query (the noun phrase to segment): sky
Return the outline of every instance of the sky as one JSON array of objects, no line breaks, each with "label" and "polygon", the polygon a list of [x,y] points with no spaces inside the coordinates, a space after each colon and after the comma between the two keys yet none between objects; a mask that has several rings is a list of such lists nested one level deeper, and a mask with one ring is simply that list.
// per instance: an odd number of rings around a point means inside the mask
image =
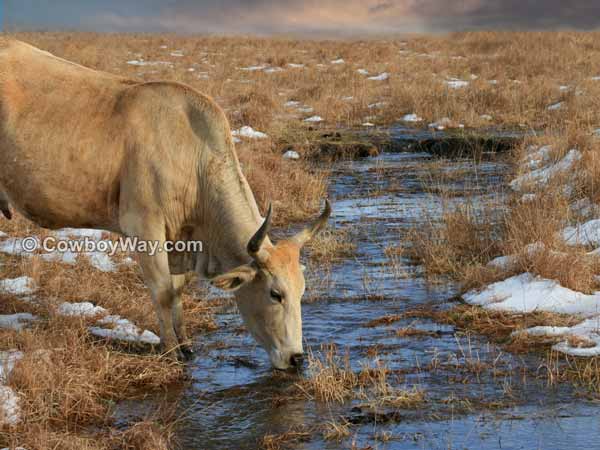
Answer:
[{"label": "sky", "polygon": [[241,33],[271,34],[275,33],[304,34],[372,34],[457,31],[475,29],[515,29],[536,30],[577,29],[585,30],[600,28],[600,0],[0,0],[1,14],[5,28],[16,30],[80,30],[120,32]]}]

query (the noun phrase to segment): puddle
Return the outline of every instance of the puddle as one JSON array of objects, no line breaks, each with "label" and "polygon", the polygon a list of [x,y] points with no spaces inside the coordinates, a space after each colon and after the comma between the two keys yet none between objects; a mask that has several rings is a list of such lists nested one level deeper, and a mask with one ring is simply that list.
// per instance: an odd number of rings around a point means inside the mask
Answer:
[{"label": "puddle", "polygon": [[[256,449],[263,436],[302,427],[313,429],[327,421],[344,419],[352,423],[351,436],[342,442],[325,441],[321,432],[315,432],[307,441],[281,446],[301,449],[348,448],[355,439],[358,449],[368,445],[378,448],[560,449],[569,446],[594,446],[600,436],[596,408],[567,387],[549,388],[545,379],[534,377],[542,362],[537,355],[509,355],[480,337],[456,333],[452,327],[423,318],[407,318],[384,326],[366,327],[367,322],[427,305],[446,305],[457,289],[452,283],[431,285],[422,277],[420,268],[410,261],[400,259],[392,271],[383,250],[400,242],[411,227],[423,220],[441,215],[442,198],[423,190],[424,164],[435,163],[431,154],[420,152],[387,153],[374,158],[338,162],[334,165],[329,195],[334,207],[332,219],[336,227],[351,226],[351,235],[357,245],[355,256],[335,264],[323,274],[313,262],[309,265],[307,301],[302,307],[306,347],[317,353],[322,344],[335,343],[338,348],[349,353],[353,369],[359,371],[363,365],[383,361],[399,381],[397,387],[418,387],[426,393],[426,402],[416,410],[398,410],[377,417],[354,400],[342,405],[329,405],[288,395],[297,378],[272,372],[266,355],[246,332],[237,332],[242,322],[233,305],[217,315],[218,331],[197,338],[197,358],[188,365],[192,383],[170,397],[177,399],[183,418],[177,437],[184,449]],[[475,208],[489,201],[501,201],[498,187],[508,167],[501,157],[489,157],[478,162],[456,159],[441,166],[442,176],[437,181],[445,191],[455,192],[449,202],[465,201],[460,192],[468,192]],[[122,402],[116,416],[120,422],[149,413],[157,403],[149,398],[142,402]],[[430,332],[418,335],[398,336],[395,331],[403,326]],[[479,371],[467,370],[476,365],[489,368]],[[375,438],[385,432],[385,443]]]}]

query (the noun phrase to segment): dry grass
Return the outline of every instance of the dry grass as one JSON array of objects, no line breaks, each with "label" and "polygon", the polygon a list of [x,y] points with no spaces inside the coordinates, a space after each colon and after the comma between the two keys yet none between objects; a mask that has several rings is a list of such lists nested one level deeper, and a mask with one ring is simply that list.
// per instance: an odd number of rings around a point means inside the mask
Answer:
[{"label": "dry grass", "polygon": [[292,446],[296,444],[309,441],[314,433],[309,430],[305,429],[305,427],[301,427],[297,429],[291,429],[284,433],[278,434],[267,434],[261,439],[260,448],[267,450],[278,450]]},{"label": "dry grass", "polygon": [[551,386],[564,382],[568,382],[584,388],[597,395],[600,394],[600,357],[582,358],[566,355],[553,351],[548,351],[545,362],[538,370],[542,374],[546,376],[548,385]]},{"label": "dry grass", "polygon": [[309,163],[304,163],[297,161],[289,161],[282,159],[281,154],[272,150],[262,148],[261,144],[249,143],[238,148],[238,153],[242,167],[258,203],[265,208],[271,202],[274,209],[273,221],[277,225],[284,225],[294,221],[305,220],[317,214],[321,205],[321,201],[326,194],[328,171],[321,169],[312,168]]},{"label": "dry grass", "polygon": [[352,238],[350,227],[346,227],[336,228],[329,227],[321,232],[307,244],[310,254],[310,258],[321,264],[325,264],[330,263],[355,256],[356,244]]},{"label": "dry grass", "polygon": [[332,420],[325,423],[323,433],[323,437],[327,440],[331,440],[340,441],[350,436],[351,433],[350,428],[350,424],[346,420],[342,419],[341,421]]},{"label": "dry grass", "polygon": [[[400,250],[424,264],[427,274],[431,276],[448,276],[461,282],[464,290],[480,287],[518,273],[529,272],[542,277],[556,280],[562,285],[577,291],[591,293],[599,287],[595,276],[600,270],[600,260],[587,254],[589,248],[568,247],[560,237],[560,233],[567,225],[590,219],[581,215],[571,207],[577,200],[588,199],[594,203],[600,197],[596,180],[600,173],[597,161],[600,140],[591,138],[582,128],[574,129],[571,123],[560,129],[554,129],[553,134],[526,139],[511,156],[516,176],[525,172],[523,161],[528,161],[525,155],[531,145],[552,145],[551,161],[559,161],[571,149],[576,148],[582,152],[582,159],[574,169],[553,178],[547,185],[531,187],[535,195],[533,199],[522,201],[520,193],[510,195],[508,200],[493,200],[476,211],[469,196],[459,207],[449,206],[455,193],[435,192],[444,202],[442,217],[426,221],[424,225],[416,226]],[[502,255],[512,255],[513,261],[510,266],[503,268],[488,266],[489,260]],[[432,162],[427,178],[433,179],[450,176],[436,164]],[[565,185],[570,186],[570,192],[565,191]]]},{"label": "dry grass", "polygon": [[338,355],[337,348],[334,344],[323,347],[322,359],[317,357],[310,351],[308,361],[310,377],[300,385],[300,389],[309,394],[311,398],[324,403],[331,403],[333,402],[342,403],[354,396],[354,388],[358,386],[359,380],[357,374],[352,371],[348,353],[342,356]]},{"label": "dry grass", "polygon": [[572,326],[578,323],[579,319],[573,316],[539,312],[520,314],[498,311],[490,311],[477,306],[460,305],[445,311],[438,311],[434,314],[436,321],[449,324],[458,329],[481,334],[497,343],[505,345],[508,350],[515,352],[528,352],[538,344],[542,344],[547,346],[548,342],[537,341],[519,332],[532,327],[542,325],[561,327],[562,326]]},{"label": "dry grass", "polygon": [[[62,301],[90,301],[131,320],[142,328],[158,331],[150,297],[142,282],[138,266],[123,266],[115,273],[99,272],[84,261],[74,266],[46,262],[39,258],[2,257],[0,278],[10,278],[24,274],[33,277],[39,286],[36,303],[30,303],[9,294],[0,294],[0,313],[30,312],[42,318],[30,328],[22,331],[1,330],[1,350],[20,349],[24,355],[11,374],[8,384],[19,393],[22,422],[0,434],[0,446],[19,445],[31,449],[63,448],[68,449],[151,449],[172,448],[176,420],[172,417],[149,418],[118,432],[111,431],[113,406],[118,400],[142,397],[152,392],[158,393],[188,380],[181,364],[162,358],[148,349],[131,345],[121,346],[92,338],[87,327],[95,322],[94,318],[62,317],[55,310]],[[191,284],[183,295],[189,332],[194,334],[215,329],[211,304],[199,303],[191,298],[200,295]],[[30,225],[24,228],[34,235],[39,231]],[[15,223],[24,222],[17,217]]]},{"label": "dry grass", "polygon": [[499,252],[499,245],[495,223],[490,217],[494,214],[492,209],[481,212],[476,211],[472,204],[467,202],[456,207],[445,206],[443,214],[440,220],[431,219],[413,228],[410,233],[408,239],[411,243],[410,254],[424,264],[427,274],[431,276],[442,275],[449,275],[458,279],[464,279],[469,270],[488,261]]},{"label": "dry grass", "polygon": [[384,363],[378,362],[373,366],[364,364],[360,371],[353,371],[350,365],[348,354],[340,355],[335,344],[323,345],[320,354],[309,353],[308,364],[308,377],[296,386],[309,398],[324,403],[343,403],[355,399],[361,400],[363,406],[378,410],[385,408],[401,409],[414,408],[425,401],[425,395],[423,391],[415,387],[408,389],[399,388],[395,386],[400,380],[394,378],[391,372]]}]

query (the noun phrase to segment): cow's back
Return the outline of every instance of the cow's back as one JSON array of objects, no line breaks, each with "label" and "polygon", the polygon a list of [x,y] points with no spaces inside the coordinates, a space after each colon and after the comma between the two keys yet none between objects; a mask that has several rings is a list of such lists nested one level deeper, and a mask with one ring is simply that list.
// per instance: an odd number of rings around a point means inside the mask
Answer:
[{"label": "cow's back", "polygon": [[89,69],[53,56],[21,42],[2,39],[0,43],[0,189],[6,193],[11,203],[24,214],[44,226],[52,228],[62,226],[84,226],[113,227],[114,211],[109,211],[118,193],[118,175],[125,152],[123,122],[119,109],[121,94],[132,82],[125,79]]}]

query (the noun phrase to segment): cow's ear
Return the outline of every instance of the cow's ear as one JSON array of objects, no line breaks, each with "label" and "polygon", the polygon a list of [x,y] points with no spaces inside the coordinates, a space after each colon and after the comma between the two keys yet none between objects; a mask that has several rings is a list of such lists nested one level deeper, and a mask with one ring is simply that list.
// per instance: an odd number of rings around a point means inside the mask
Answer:
[{"label": "cow's ear", "polygon": [[240,288],[244,284],[253,280],[257,273],[257,269],[251,264],[247,264],[238,267],[224,274],[215,277],[211,279],[211,284],[219,289],[227,291],[234,291]]}]

